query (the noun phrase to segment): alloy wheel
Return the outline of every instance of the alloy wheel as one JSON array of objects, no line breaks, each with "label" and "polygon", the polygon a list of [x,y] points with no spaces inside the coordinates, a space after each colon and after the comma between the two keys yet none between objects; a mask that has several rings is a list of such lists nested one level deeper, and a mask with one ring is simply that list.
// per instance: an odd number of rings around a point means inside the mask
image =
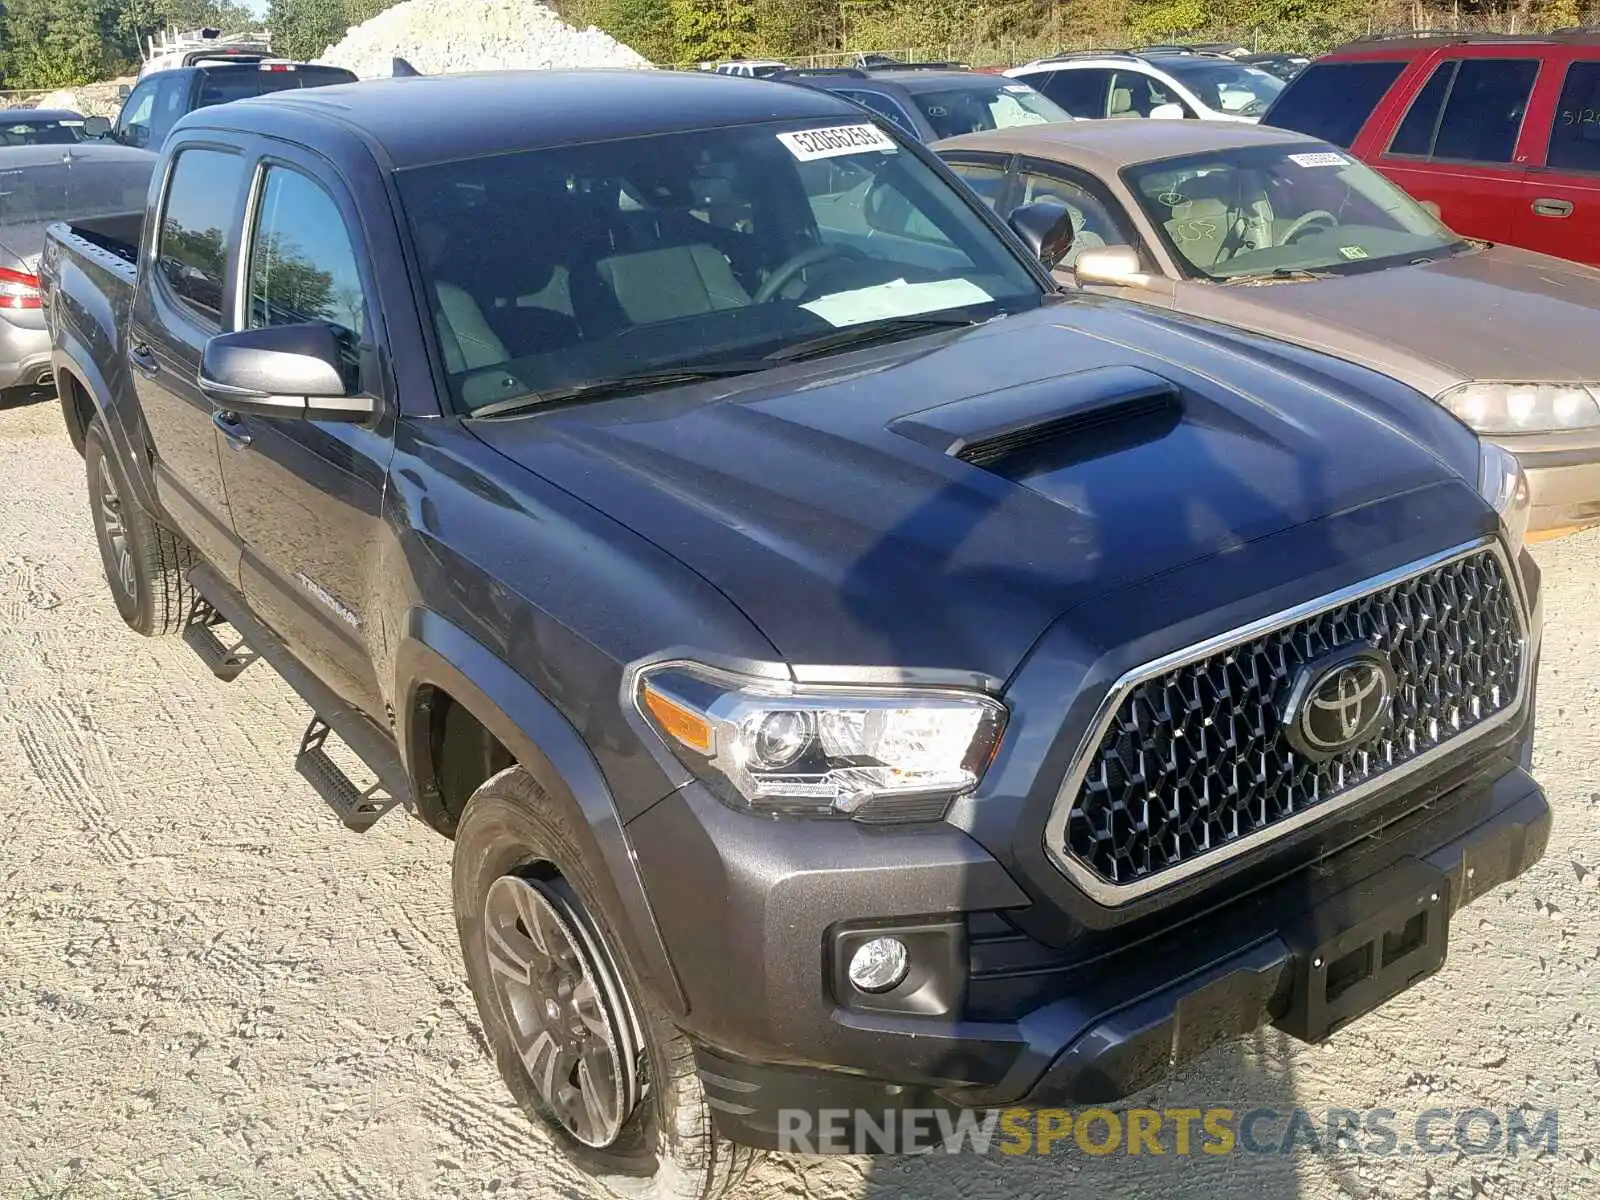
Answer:
[{"label": "alloy wheel", "polygon": [[137,586],[134,561],[123,511],[123,503],[106,460],[102,457],[98,465],[98,497],[102,535],[115,569],[116,581],[129,598],[137,599]]},{"label": "alloy wheel", "polygon": [[505,875],[494,881],[486,896],[483,927],[493,987],[526,1077],[552,1117],[577,1141],[598,1149],[613,1144],[640,1098],[638,1021],[610,960],[562,883]]}]

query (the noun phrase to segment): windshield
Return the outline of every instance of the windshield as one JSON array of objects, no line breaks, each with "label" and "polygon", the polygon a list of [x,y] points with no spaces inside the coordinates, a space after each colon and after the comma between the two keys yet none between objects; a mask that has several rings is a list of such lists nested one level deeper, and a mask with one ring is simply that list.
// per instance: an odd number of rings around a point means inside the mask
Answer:
[{"label": "windshield", "polygon": [[469,410],[535,393],[558,392],[627,375],[750,360],[853,326],[940,313],[987,317],[1040,304],[1045,293],[1031,271],[974,209],[976,202],[874,125],[816,120],[730,127],[559,147],[412,168],[398,174],[400,192],[432,299],[440,349],[455,398]]},{"label": "windshield", "polygon": [[1260,116],[1285,85],[1283,81],[1257,68],[1215,60],[1174,58],[1162,60],[1161,67],[1190,90],[1208,107],[1215,111],[1241,116]]},{"label": "windshield", "polygon": [[1028,85],[1000,80],[991,87],[967,87],[944,91],[913,94],[912,98],[939,138],[991,130],[1072,120],[1072,115]]},{"label": "windshield", "polygon": [[1322,142],[1240,148],[1126,168],[1122,175],[1155,228],[1189,273],[1219,280],[1287,271],[1354,271],[1459,249],[1461,241],[1402,191],[1362,163]]},{"label": "windshield", "polygon": [[0,145],[13,146],[36,145],[68,145],[84,141],[83,119],[13,120],[0,124]]}]

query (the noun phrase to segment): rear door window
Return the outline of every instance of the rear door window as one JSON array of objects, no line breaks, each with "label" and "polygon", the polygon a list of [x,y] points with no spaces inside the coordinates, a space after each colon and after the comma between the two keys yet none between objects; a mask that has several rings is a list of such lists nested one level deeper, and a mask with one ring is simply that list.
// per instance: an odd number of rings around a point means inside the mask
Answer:
[{"label": "rear door window", "polygon": [[220,327],[227,276],[228,237],[245,177],[245,163],[239,155],[207,148],[183,149],[174,161],[157,250],[157,270],[171,296],[197,320],[208,327]]},{"label": "rear door window", "polygon": [[1554,119],[1547,160],[1548,167],[1575,171],[1600,172],[1600,61],[1573,62],[1568,69]]},{"label": "rear door window", "polygon": [[1086,118],[1103,118],[1107,112],[1107,97],[1112,71],[1106,69],[1087,68],[1058,70],[1048,77],[1028,75],[1024,79],[1074,116]]},{"label": "rear door window", "polygon": [[1317,140],[1348,148],[1407,64],[1399,60],[1312,64],[1289,84],[1262,119],[1264,124],[1299,132]]},{"label": "rear door window", "polygon": [[1196,115],[1190,105],[1183,101],[1172,87],[1143,72],[1131,71],[1117,71],[1112,78],[1108,115],[1113,118],[1148,118],[1157,107],[1174,104],[1181,108],[1185,117],[1192,117]]},{"label": "rear door window", "polygon": [[1448,94],[1432,150],[1432,158],[1491,164],[1511,163],[1539,65],[1538,60],[1473,58],[1461,61]]},{"label": "rear door window", "polygon": [[1437,65],[1427,82],[1414,99],[1389,146],[1389,154],[1425,156],[1430,154],[1442,110],[1458,65],[1454,60]]}]

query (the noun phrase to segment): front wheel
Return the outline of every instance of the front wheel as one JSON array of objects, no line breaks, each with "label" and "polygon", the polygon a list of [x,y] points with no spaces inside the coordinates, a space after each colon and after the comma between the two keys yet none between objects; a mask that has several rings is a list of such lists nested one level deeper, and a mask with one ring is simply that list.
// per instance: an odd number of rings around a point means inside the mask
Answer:
[{"label": "front wheel", "polygon": [[688,1041],[643,994],[594,898],[593,870],[561,813],[527,772],[513,767],[493,777],[472,796],[458,830],[453,861],[453,899],[469,982],[503,1081],[526,1114],[550,1133],[572,1161],[613,1194],[643,1200],[707,1200],[724,1195],[742,1178],[757,1154],[716,1135]]},{"label": "front wheel", "polygon": [[181,630],[196,594],[186,575],[195,562],[189,543],[154,520],[134,496],[99,419],[94,420],[85,434],[84,455],[93,522],[106,576],[119,613],[131,629],[148,637],[170,634]]}]

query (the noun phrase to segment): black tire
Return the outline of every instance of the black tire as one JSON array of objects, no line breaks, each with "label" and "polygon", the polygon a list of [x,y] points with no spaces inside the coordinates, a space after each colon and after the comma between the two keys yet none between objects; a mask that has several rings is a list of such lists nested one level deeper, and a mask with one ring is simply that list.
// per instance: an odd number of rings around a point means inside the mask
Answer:
[{"label": "black tire", "polygon": [[187,541],[161,526],[134,497],[124,472],[98,419],[86,431],[84,452],[92,518],[107,580],[120,615],[131,629],[145,636],[164,636],[181,630],[196,595],[186,576],[196,560]]},{"label": "black tire", "polygon": [[[453,900],[470,986],[502,1079],[522,1109],[604,1190],[634,1200],[707,1200],[724,1195],[743,1178],[760,1153],[716,1135],[688,1041],[652,1003],[618,949],[620,943],[595,902],[594,864],[587,862],[561,813],[527,772],[515,767],[499,772],[474,793],[458,828],[453,859]],[[605,1148],[587,1146],[569,1133],[542,1098],[517,1051],[489,962],[485,909],[491,886],[504,875],[537,881],[541,889],[565,897],[586,938],[593,938],[626,995],[639,1036],[638,1075],[643,1095]]]}]

